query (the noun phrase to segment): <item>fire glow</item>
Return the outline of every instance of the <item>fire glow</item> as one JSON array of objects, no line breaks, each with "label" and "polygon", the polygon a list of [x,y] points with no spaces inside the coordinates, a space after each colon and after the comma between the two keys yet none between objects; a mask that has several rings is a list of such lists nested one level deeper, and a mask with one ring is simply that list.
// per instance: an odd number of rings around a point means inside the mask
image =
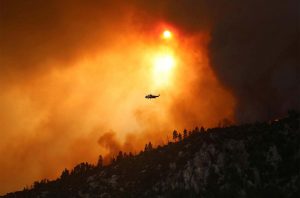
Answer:
[{"label": "fire glow", "polygon": [[172,37],[172,33],[168,30],[165,30],[162,35],[163,38],[168,40],[169,39],[173,38]]},{"label": "fire glow", "polygon": [[156,57],[154,58],[153,69],[153,76],[154,84],[158,87],[162,88],[162,87],[166,86],[171,83],[170,80],[171,82],[172,73],[175,65],[175,61],[174,57],[170,54],[160,54]]},{"label": "fire glow", "polygon": [[[173,50],[170,46],[165,45],[159,50],[157,54],[154,55],[153,66],[153,76],[154,84],[159,88],[165,87],[171,83],[173,70],[174,70],[174,67],[176,64],[175,56]],[[171,39],[172,35],[172,34],[169,30],[165,30],[162,34],[165,39]]]},{"label": "fire glow", "polygon": [[[6,156],[5,161],[10,163],[0,163],[0,174],[3,178],[1,191],[7,191],[17,189],[38,179],[58,177],[64,168],[70,168],[83,161],[93,163],[97,160],[98,154],[102,154],[107,161],[121,150],[127,152],[135,152],[143,148],[145,143],[150,141],[155,145],[165,143],[168,135],[174,129],[182,130],[186,127],[193,127],[202,124],[206,126],[212,126],[225,117],[230,117],[232,112],[232,97],[219,84],[210,68],[205,51],[206,47],[206,38],[198,42],[198,35],[194,38],[180,34],[177,29],[169,27],[164,29],[157,25],[160,31],[152,32],[137,31],[129,28],[127,34],[118,34],[112,29],[106,40],[113,40],[108,45],[97,48],[90,47],[71,57],[69,62],[51,62],[43,61],[35,67],[45,68],[43,75],[28,75],[28,80],[21,81],[14,86],[19,88],[15,89],[8,86],[2,92],[0,108],[11,110],[2,112],[2,122],[8,124],[0,126],[0,131],[5,131],[2,135],[0,153]],[[162,94],[159,99],[151,102],[143,98],[149,92]],[[13,149],[9,141],[3,140],[16,138],[13,143],[20,146]],[[44,53],[39,54],[35,52],[36,57],[46,57]],[[33,166],[32,161],[38,162]],[[14,178],[21,178],[16,182]],[[199,42],[204,45],[199,47]],[[14,167],[14,172],[9,171]]]}]

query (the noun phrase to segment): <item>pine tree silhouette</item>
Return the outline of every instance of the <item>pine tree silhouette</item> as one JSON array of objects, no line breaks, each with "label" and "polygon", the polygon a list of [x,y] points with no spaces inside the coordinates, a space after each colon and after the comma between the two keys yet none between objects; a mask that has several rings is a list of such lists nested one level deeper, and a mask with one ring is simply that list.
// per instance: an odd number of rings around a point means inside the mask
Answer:
[{"label": "pine tree silhouette", "polygon": [[188,134],[186,129],[184,129],[183,133],[183,137],[184,139],[187,138]]},{"label": "pine tree silhouette", "polygon": [[178,141],[182,141],[182,134],[180,132],[178,135]]},{"label": "pine tree silhouette", "polygon": [[173,140],[176,141],[178,137],[178,133],[175,129],[173,132]]},{"label": "pine tree silhouette", "polygon": [[102,155],[99,155],[98,161],[97,164],[98,167],[103,167],[103,159]]}]

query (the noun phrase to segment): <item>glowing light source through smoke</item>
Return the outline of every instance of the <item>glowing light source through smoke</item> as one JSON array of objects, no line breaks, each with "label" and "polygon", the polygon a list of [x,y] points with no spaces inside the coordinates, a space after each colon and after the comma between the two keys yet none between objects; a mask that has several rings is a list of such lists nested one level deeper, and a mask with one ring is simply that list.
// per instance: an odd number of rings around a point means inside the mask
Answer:
[{"label": "glowing light source through smoke", "polygon": [[172,38],[172,34],[169,30],[165,30],[162,35],[164,39],[171,39]]},{"label": "glowing light source through smoke", "polygon": [[[128,152],[142,150],[145,142],[150,141],[155,144],[161,144],[169,132],[175,129],[196,126],[200,121],[207,126],[211,126],[221,119],[230,116],[233,108],[231,96],[218,84],[206,60],[206,38],[200,41],[189,38],[185,39],[176,28],[170,27],[170,31],[158,24],[154,32],[137,32],[129,28],[128,33],[120,34],[113,29],[106,29],[109,34],[106,40],[114,41],[98,48],[93,45],[85,48],[84,42],[77,46],[76,52],[63,54],[68,58],[61,62],[42,61],[35,67],[42,68],[46,67],[42,76],[35,72],[27,78],[17,82],[16,87],[8,85],[7,90],[2,91],[0,99],[0,109],[10,109],[10,111],[0,111],[0,132],[4,131],[0,140],[0,154],[5,156],[0,163],[0,193],[11,191],[31,183],[37,179],[58,177],[64,168],[70,168],[83,161],[94,162],[100,153],[108,159],[121,150]],[[42,49],[50,49],[51,54],[46,50],[37,51],[33,49],[30,54],[34,54],[42,59],[49,56],[60,59],[60,55],[52,54],[52,46],[45,42]],[[148,93],[159,94],[163,95],[157,100],[145,100],[143,96]],[[66,51],[71,49],[63,47],[59,35],[54,36],[56,44]],[[87,37],[87,41],[99,43],[103,41]],[[11,148],[11,140],[17,137],[13,144],[18,146]],[[32,67],[32,72],[37,69]],[[119,110],[114,111],[111,107]],[[95,30],[94,26],[89,28]]]},{"label": "glowing light source through smoke", "polygon": [[170,83],[172,71],[174,67],[175,63],[175,60],[172,54],[158,54],[154,59],[154,68],[153,73],[155,84],[160,87],[168,85]]},{"label": "glowing light source through smoke", "polygon": [[[171,77],[174,69],[175,63],[174,48],[173,50],[170,44],[171,43],[164,43],[154,56],[153,63],[153,77],[154,83],[156,86],[156,88],[163,88],[170,84],[171,82]],[[172,33],[168,30],[166,30],[161,33],[163,39],[171,39],[172,37]]]}]

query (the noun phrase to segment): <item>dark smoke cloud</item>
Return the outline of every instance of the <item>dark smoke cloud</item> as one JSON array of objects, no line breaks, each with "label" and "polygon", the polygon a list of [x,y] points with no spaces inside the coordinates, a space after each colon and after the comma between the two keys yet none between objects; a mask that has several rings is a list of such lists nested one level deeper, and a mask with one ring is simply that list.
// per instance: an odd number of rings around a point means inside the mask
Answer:
[{"label": "dark smoke cloud", "polygon": [[210,45],[211,63],[220,80],[228,87],[232,90],[238,102],[236,110],[236,116],[238,120],[243,122],[275,118],[287,112],[287,110],[294,108],[299,110],[300,104],[299,100],[300,94],[300,75],[299,46],[300,36],[299,31],[300,11],[299,1],[288,1],[242,1],[236,4],[233,12],[226,13],[223,17],[216,21],[212,30],[212,40]]}]

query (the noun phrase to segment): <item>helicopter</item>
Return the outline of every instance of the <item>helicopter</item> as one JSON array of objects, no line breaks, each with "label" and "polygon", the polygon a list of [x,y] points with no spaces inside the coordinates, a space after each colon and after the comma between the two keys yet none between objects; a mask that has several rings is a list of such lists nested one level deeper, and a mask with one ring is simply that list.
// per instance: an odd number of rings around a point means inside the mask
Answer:
[{"label": "helicopter", "polygon": [[146,95],[145,98],[148,99],[154,99],[160,96],[160,93],[159,95],[155,95],[149,94],[150,95]]}]

